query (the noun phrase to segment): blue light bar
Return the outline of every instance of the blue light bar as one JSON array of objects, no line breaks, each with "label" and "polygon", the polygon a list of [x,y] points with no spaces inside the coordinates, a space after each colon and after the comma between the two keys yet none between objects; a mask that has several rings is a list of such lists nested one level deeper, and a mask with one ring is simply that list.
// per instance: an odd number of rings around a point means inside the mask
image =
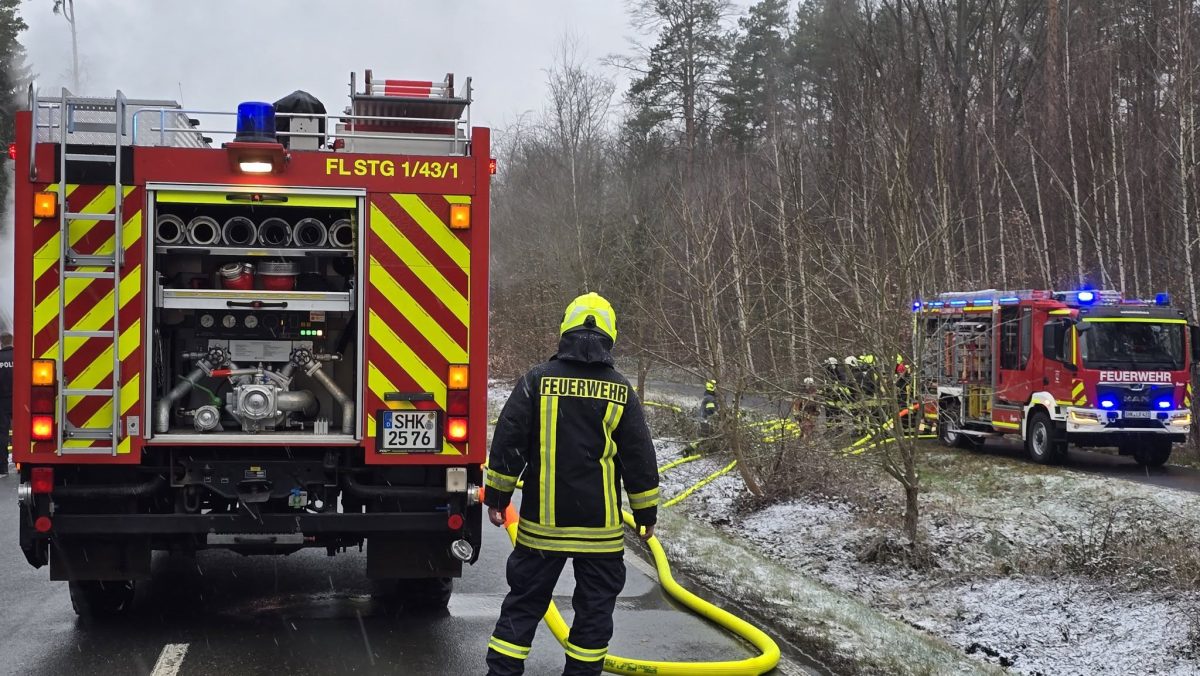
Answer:
[{"label": "blue light bar", "polygon": [[955,301],[950,301],[950,305],[956,307],[961,306],[965,306],[968,302],[964,300],[953,300]]},{"label": "blue light bar", "polygon": [[1165,292],[1161,292],[1155,295],[1155,304],[1161,306],[1165,306],[1170,304],[1170,297],[1169,293]]},{"label": "blue light bar", "polygon": [[1020,299],[1019,297],[1002,297],[997,301],[1001,304],[1014,304],[1019,303]]},{"label": "blue light bar", "polygon": [[1172,401],[1168,399],[1164,399],[1157,402],[1157,407],[1160,409],[1169,409],[1172,405]]},{"label": "blue light bar", "polygon": [[973,302],[974,305],[979,306],[988,306],[993,304],[993,301],[990,299],[975,299]]},{"label": "blue light bar", "polygon": [[945,303],[941,301],[933,301],[928,303],[928,307],[933,307],[940,308],[945,306]]},{"label": "blue light bar", "polygon": [[274,106],[270,103],[258,102],[244,102],[238,105],[235,142],[253,142],[272,143],[276,142],[276,127]]},{"label": "blue light bar", "polygon": [[1110,409],[1115,407],[1115,401],[1111,399],[1103,399],[1100,403],[1101,407],[1105,409]]},{"label": "blue light bar", "polygon": [[1096,295],[1093,291],[1087,290],[1077,292],[1077,299],[1080,304],[1092,304],[1096,299]]}]

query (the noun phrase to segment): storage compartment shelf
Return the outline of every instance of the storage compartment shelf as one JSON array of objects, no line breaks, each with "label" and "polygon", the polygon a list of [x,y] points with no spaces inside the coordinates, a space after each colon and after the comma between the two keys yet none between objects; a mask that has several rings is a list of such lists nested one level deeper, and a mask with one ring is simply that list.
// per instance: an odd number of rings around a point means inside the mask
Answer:
[{"label": "storage compartment shelf", "polygon": [[206,289],[172,289],[159,287],[156,296],[157,307],[172,309],[253,310],[312,311],[351,312],[354,308],[354,292],[321,292],[289,291]]},{"label": "storage compartment shelf", "polygon": [[308,257],[312,256],[335,257],[351,257],[355,253],[353,249],[329,248],[273,248],[251,247],[209,246],[183,245],[160,245],[155,245],[155,253],[160,254],[187,254],[211,256],[281,257]]}]

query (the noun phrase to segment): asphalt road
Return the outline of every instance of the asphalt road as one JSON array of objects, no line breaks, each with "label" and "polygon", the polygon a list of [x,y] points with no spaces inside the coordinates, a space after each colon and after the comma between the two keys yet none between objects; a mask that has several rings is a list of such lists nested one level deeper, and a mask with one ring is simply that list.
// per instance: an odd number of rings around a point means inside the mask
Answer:
[{"label": "asphalt road", "polygon": [[[1067,458],[1062,467],[1067,470],[1107,477],[1116,478],[1185,491],[1200,493],[1200,469],[1167,464],[1159,468],[1140,467],[1131,457],[1118,455],[1114,452],[1100,452],[1070,447]],[[979,452],[1000,457],[1006,457],[1031,462],[1021,443],[1005,439],[989,439],[981,450],[960,452]]]},{"label": "asphalt road", "polygon": [[[60,676],[64,674],[151,674],[160,659],[183,656],[177,672],[160,668],[158,673],[263,675],[398,674],[406,676],[483,674],[486,641],[493,628],[505,590],[503,563],[511,548],[501,529],[486,528],[481,560],[458,581],[448,611],[430,614],[399,612],[371,596],[372,584],[365,576],[365,555],[355,552],[329,558],[322,551],[306,551],[286,557],[244,557],[220,551],[202,552],[194,559],[155,555],[152,580],[139,587],[134,617],[104,624],[83,623],[73,613],[65,583],[49,582],[47,570],[29,568],[17,545],[16,476],[0,477],[0,581],[0,674]],[[627,585],[617,607],[612,652],[627,656],[674,660],[723,660],[747,657],[749,649],[714,626],[675,606],[640,566],[630,565]],[[540,629],[525,673],[534,675],[562,673],[563,651],[543,625]],[[570,565],[555,595],[569,622]]]}]

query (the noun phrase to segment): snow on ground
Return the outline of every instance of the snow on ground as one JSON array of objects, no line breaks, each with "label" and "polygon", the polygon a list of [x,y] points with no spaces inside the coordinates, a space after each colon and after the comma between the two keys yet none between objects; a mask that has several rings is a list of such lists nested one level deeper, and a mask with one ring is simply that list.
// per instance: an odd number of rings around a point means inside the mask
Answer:
[{"label": "snow on ground", "polygon": [[[1200,674],[1196,653],[1197,601],[1190,593],[1148,584],[1140,577],[1106,582],[1072,572],[1044,575],[1008,571],[1021,565],[1012,559],[1042,547],[1048,554],[1113,534],[1122,528],[1159,526],[1181,532],[1200,532],[1200,496],[1120,481],[1062,473],[1047,468],[1000,467],[993,492],[979,491],[975,485],[934,487],[924,499],[923,523],[931,550],[938,555],[935,570],[920,570],[897,564],[859,562],[864,548],[895,531],[866,510],[829,499],[807,499],[776,504],[745,514],[736,508],[745,488],[735,471],[692,495],[683,505],[689,515],[703,519],[744,540],[789,569],[847,593],[899,621],[939,636],[969,655],[1023,674]],[[723,458],[705,458],[668,471],[663,478],[664,495],[674,495],[726,464]],[[679,456],[677,445],[660,444],[660,461],[664,463]]]}]

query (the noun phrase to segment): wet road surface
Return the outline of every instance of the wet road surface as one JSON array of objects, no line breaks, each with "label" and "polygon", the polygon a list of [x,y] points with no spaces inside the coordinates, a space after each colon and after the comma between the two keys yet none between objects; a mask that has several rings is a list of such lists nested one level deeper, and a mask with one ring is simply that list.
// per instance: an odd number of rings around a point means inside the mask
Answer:
[{"label": "wet road surface", "polygon": [[[1114,452],[1101,452],[1071,447],[1061,467],[1066,470],[1106,477],[1116,478],[1189,492],[1200,493],[1200,469],[1168,464],[1158,468],[1141,467],[1129,456],[1120,456]],[[959,451],[966,453],[977,452],[1032,463],[1020,442],[1007,439],[989,439],[980,451]]]},{"label": "wet road surface", "polygon": [[[155,554],[152,580],[139,584],[136,613],[132,618],[100,624],[83,623],[73,612],[65,583],[49,581],[47,569],[34,570],[27,564],[17,544],[16,476],[0,477],[0,580],[0,674],[61,676],[75,674],[150,674],[159,660],[184,652],[178,672],[160,669],[158,673],[253,675],[399,674],[406,676],[483,674],[486,641],[493,628],[505,590],[502,565],[511,548],[502,530],[486,527],[481,560],[458,581],[448,611],[408,614],[372,597],[372,583],[365,576],[365,555],[354,552],[327,558],[323,550],[302,552],[285,557],[244,557],[221,551],[202,552],[194,559]],[[740,642],[675,606],[640,566],[629,565],[628,582],[617,606],[612,652],[626,656],[673,660],[738,660],[750,654]],[[540,627],[525,673],[534,675],[562,673],[563,652],[544,625]],[[571,569],[568,564],[555,600],[570,622]]]}]

